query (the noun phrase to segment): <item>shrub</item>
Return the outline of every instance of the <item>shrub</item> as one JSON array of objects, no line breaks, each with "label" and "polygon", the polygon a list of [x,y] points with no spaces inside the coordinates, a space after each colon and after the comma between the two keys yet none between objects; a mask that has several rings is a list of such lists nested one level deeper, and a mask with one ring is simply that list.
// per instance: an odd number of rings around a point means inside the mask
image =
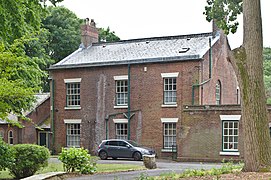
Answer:
[{"label": "shrub", "polygon": [[8,169],[9,169],[11,175],[16,177],[17,178],[22,178],[34,175],[38,170],[48,165],[48,160],[50,155],[49,150],[45,147],[37,145],[31,144],[19,144],[12,146],[12,147],[15,157],[15,162],[10,165],[9,165]]},{"label": "shrub", "polygon": [[69,149],[62,148],[62,151],[59,156],[59,160],[63,163],[63,167],[66,172],[73,172],[78,171],[83,174],[87,174],[94,173],[96,170],[96,164],[95,162],[91,162],[91,157],[88,153],[88,150],[83,148],[76,148],[72,147],[74,148],[67,148]]},{"label": "shrub", "polygon": [[3,170],[5,170],[8,166],[14,162],[14,159],[13,152],[9,145],[4,142],[0,136],[0,158],[1,156],[0,161],[0,171]]}]

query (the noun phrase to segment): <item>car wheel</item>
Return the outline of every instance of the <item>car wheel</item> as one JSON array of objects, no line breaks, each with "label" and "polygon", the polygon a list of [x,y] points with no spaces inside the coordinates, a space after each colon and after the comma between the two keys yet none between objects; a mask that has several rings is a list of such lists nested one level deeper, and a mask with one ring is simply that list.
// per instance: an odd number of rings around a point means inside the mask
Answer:
[{"label": "car wheel", "polygon": [[137,161],[141,160],[141,153],[137,152],[136,151],[133,155],[134,160]]},{"label": "car wheel", "polygon": [[108,152],[103,151],[102,150],[99,154],[100,159],[105,160],[106,160],[108,156],[107,153]]}]

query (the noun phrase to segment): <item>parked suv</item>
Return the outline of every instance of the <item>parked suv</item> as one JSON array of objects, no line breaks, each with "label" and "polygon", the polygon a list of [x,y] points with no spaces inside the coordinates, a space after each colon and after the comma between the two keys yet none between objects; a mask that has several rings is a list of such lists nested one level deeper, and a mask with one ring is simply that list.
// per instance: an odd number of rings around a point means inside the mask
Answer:
[{"label": "parked suv", "polygon": [[107,140],[103,140],[101,144],[99,145],[98,149],[98,153],[99,157],[103,160],[107,159],[108,157],[112,157],[113,159],[122,158],[132,158],[137,161],[142,159],[142,155],[150,155],[155,154],[155,151],[149,148],[143,147],[138,145],[136,142],[128,140],[116,139],[111,139]]}]

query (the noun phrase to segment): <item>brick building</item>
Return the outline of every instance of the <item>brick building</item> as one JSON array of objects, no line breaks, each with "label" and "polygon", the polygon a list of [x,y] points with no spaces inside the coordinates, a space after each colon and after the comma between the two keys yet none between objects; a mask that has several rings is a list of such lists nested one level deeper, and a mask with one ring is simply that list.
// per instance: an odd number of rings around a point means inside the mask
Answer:
[{"label": "brick building", "polygon": [[[172,146],[178,145],[178,159],[194,159],[219,159],[226,155],[240,155],[236,153],[223,153],[223,151],[238,151],[236,144],[236,139],[232,140],[233,132],[224,139],[229,138],[221,150],[222,131],[221,118],[228,121],[232,117],[235,122],[240,120],[240,111],[223,109],[218,111],[205,111],[201,112],[191,107],[210,107],[194,105],[223,105],[240,103],[237,80],[231,64],[227,59],[226,51],[229,47],[226,36],[214,27],[213,32],[209,33],[125,40],[111,43],[98,43],[98,32],[93,21],[82,26],[82,43],[79,49],[58,63],[50,67],[51,85],[52,115],[53,147],[56,152],[60,151],[62,147],[80,146],[88,149],[94,154],[99,143],[105,138],[120,138],[131,139],[156,150],[158,157],[171,156]],[[204,141],[220,143],[214,147],[217,154],[213,155],[193,148],[204,148]],[[202,136],[205,131],[200,130],[204,127],[208,135]],[[209,135],[207,129],[215,129]],[[234,116],[223,116],[223,113],[231,114]],[[202,116],[197,116],[193,113],[202,114]],[[229,122],[230,126],[237,126]]]},{"label": "brick building", "polygon": [[32,120],[30,122],[26,121],[22,121],[16,116],[10,113],[8,117],[12,122],[21,122],[22,127],[15,126],[10,122],[5,121],[0,119],[0,135],[3,139],[3,140],[9,144],[27,144],[25,143],[37,144],[48,147],[50,146],[50,93],[39,94],[35,95],[37,100],[30,111],[22,113],[28,118]]}]

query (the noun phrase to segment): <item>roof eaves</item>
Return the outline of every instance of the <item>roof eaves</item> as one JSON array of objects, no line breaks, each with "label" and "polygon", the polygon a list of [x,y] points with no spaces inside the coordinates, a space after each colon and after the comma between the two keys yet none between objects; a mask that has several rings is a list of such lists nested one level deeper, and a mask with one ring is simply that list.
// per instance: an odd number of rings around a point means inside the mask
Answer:
[{"label": "roof eaves", "polygon": [[186,55],[188,56],[183,56],[165,57],[152,58],[142,59],[137,59],[121,61],[112,61],[102,62],[92,63],[78,64],[74,64],[55,66],[53,66],[49,69],[51,70],[64,69],[81,68],[92,67],[111,66],[119,65],[134,64],[142,64],[164,62],[184,61],[196,60],[200,60],[202,57],[199,55]]}]

